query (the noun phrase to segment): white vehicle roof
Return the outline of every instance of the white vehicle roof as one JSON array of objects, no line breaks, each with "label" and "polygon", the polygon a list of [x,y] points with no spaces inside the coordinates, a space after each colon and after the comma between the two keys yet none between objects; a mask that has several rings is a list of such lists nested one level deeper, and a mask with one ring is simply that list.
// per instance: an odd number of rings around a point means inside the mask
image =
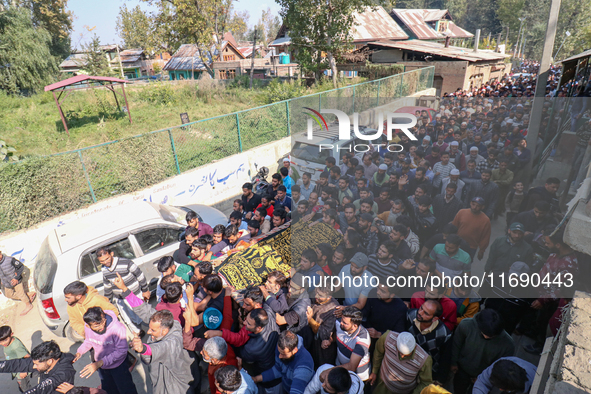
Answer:
[{"label": "white vehicle roof", "polygon": [[129,227],[153,220],[163,220],[162,214],[160,213],[158,204],[142,201],[122,205],[110,208],[103,212],[99,212],[73,221],[65,224],[55,229],[56,236],[60,246],[62,254],[76,247],[84,244],[93,240]]},{"label": "white vehicle roof", "polygon": [[[338,125],[333,125],[329,125],[328,130],[324,129],[313,129],[313,139],[309,140],[307,138],[307,132],[302,132],[295,135],[294,142],[300,142],[312,145],[329,144],[339,143],[344,144],[355,138],[355,134],[353,132],[353,126],[351,126],[350,140],[339,140],[339,129]],[[360,125],[359,128],[360,132],[364,134],[375,134],[377,130]]]}]

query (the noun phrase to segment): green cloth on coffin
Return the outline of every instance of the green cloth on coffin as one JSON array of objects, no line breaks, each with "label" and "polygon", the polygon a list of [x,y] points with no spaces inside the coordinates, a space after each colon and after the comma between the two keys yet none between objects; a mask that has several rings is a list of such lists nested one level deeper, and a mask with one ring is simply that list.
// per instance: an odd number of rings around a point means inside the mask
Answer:
[{"label": "green cloth on coffin", "polygon": [[343,237],[336,230],[321,222],[309,228],[309,222],[299,222],[294,226],[287,225],[285,229],[272,234],[245,250],[231,255],[218,267],[217,272],[225,279],[228,284],[237,290],[241,290],[253,285],[260,285],[269,272],[278,270],[289,276],[292,261],[299,262],[301,253],[308,248],[312,248],[321,243],[328,243],[335,248],[341,242]]}]

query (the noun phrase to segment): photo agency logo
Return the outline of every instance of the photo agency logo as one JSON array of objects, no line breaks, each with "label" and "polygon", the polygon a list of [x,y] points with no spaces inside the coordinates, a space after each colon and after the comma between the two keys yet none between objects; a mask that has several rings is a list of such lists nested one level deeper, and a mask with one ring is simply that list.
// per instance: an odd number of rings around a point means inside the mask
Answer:
[{"label": "photo agency logo", "polygon": [[[319,152],[323,150],[331,150],[335,149],[339,151],[345,150],[349,152],[366,152],[370,150],[370,143],[379,152],[383,147],[391,152],[399,152],[403,150],[403,146],[395,143],[382,143],[376,144],[370,142],[378,140],[382,141],[383,136],[386,136],[387,141],[391,141],[394,135],[393,130],[399,130],[408,136],[410,140],[417,141],[417,139],[409,129],[413,127],[418,123],[415,114],[384,112],[378,113],[378,129],[373,129],[361,126],[361,130],[359,124],[359,113],[353,113],[353,125],[351,126],[350,118],[345,112],[333,109],[321,109],[320,112],[308,107],[303,107],[311,113],[303,112],[310,117],[307,121],[307,140],[314,140],[314,120],[318,126],[320,132],[324,131],[323,136],[326,136],[326,133],[335,132],[335,128],[338,127],[338,136],[331,138],[332,142],[340,141],[344,142],[351,141],[351,143],[346,145],[336,144],[318,144]],[[336,125],[330,128],[322,114],[331,114],[336,116]],[[368,141],[368,144],[363,144],[355,143],[356,140],[361,140]]]}]

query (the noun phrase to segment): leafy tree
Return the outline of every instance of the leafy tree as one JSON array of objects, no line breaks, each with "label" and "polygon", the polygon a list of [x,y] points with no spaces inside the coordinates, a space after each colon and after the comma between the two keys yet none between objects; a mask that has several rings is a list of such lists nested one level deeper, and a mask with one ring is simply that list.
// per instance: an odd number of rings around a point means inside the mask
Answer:
[{"label": "leafy tree", "polygon": [[[336,58],[346,51],[351,48],[351,32],[354,22],[353,12],[364,12],[368,7],[375,6],[375,2],[371,0],[276,0],[282,8],[280,13],[284,22],[289,29],[289,34],[300,66],[303,70],[314,72],[316,79],[319,79],[321,70],[328,68],[332,70],[333,87],[337,85],[337,79]],[[325,58],[322,54],[327,53]]]},{"label": "leafy tree", "polygon": [[156,19],[160,18],[160,14],[167,4],[170,8],[171,14],[166,18],[167,30],[175,35],[175,42],[194,44],[198,47],[200,57],[208,73],[213,78],[214,72],[210,64],[220,56],[224,34],[234,28],[231,11],[234,0],[205,0],[201,1],[187,0],[142,0],[152,5],[156,5],[159,9]]},{"label": "leafy tree", "polygon": [[33,26],[31,11],[25,8],[17,7],[11,7],[0,11],[0,89],[14,93],[23,92],[31,92],[39,90],[52,81],[58,72],[57,62],[50,52],[52,38],[49,32],[41,27]]},{"label": "leafy tree", "polygon": [[67,10],[67,6],[68,0],[29,0],[27,2],[32,11],[33,22],[35,26],[42,27],[50,33],[52,40],[50,50],[52,54],[60,59],[65,59],[70,54],[70,50],[73,16],[72,12]]},{"label": "leafy tree", "polygon": [[125,3],[120,8],[116,23],[116,29],[119,36],[123,41],[126,48],[141,48],[151,54],[154,50],[154,43],[152,39],[153,22],[152,18],[137,5],[132,9],[128,9]]},{"label": "leafy tree", "polygon": [[88,44],[83,45],[83,50],[86,54],[86,58],[87,64],[82,67],[82,69],[86,74],[94,76],[117,76],[117,74],[110,68],[106,53],[101,49],[100,38],[95,34]]},{"label": "leafy tree", "polygon": [[257,31],[257,41],[261,42],[266,49],[270,42],[274,40],[281,26],[282,22],[278,15],[274,15],[269,7],[265,10],[263,10],[261,16],[258,21],[254,28],[249,31],[249,39],[251,42],[254,38],[254,29],[258,30]]},{"label": "leafy tree", "polygon": [[70,54],[71,34],[72,30],[73,14],[67,10],[67,4],[68,0],[0,0],[0,11],[7,10],[11,8],[22,8],[30,11],[33,25],[44,29],[51,35],[51,44],[50,48],[51,54],[61,60],[66,58]]},{"label": "leafy tree", "polygon": [[232,15],[229,23],[232,27],[231,31],[234,38],[238,41],[249,41],[248,33],[249,34],[248,28],[248,24],[250,17],[250,13],[246,10],[242,11],[234,11]]}]

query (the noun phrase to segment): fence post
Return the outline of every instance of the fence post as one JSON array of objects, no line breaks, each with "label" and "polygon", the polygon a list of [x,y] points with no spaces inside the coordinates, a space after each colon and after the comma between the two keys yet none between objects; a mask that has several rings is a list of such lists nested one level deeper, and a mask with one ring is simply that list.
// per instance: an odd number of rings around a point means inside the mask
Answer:
[{"label": "fence post", "polygon": [[88,185],[93,201],[94,202],[96,203],[97,201],[96,197],[94,192],[84,163],[83,160],[80,150],[78,150],[78,155],[83,169],[84,175]]},{"label": "fence post", "polygon": [[378,82],[377,98],[377,102],[376,107],[379,106],[380,89],[381,83],[381,79],[379,79]]},{"label": "fence post", "polygon": [[171,143],[171,146],[177,171],[177,172],[180,176],[181,173],[177,155],[173,137],[170,129],[168,129],[168,132]]},{"label": "fence post", "polygon": [[292,135],[291,134],[290,119],[290,113],[289,104],[290,100],[286,100],[286,105],[287,123],[287,128],[288,136]]},{"label": "fence post", "polygon": [[402,94],[403,88],[403,84],[404,76],[402,73],[400,76],[400,89],[399,96],[400,98],[404,95]]},{"label": "fence post", "polygon": [[355,110],[355,86],[357,85],[353,85],[353,111],[352,111],[354,114]]},{"label": "fence post", "polygon": [[238,113],[236,113],[236,122],[238,138],[239,146],[239,150],[241,154],[243,152],[242,145],[240,129],[240,125]]},{"label": "fence post", "polygon": [[320,112],[322,108],[321,99],[321,93],[317,94],[319,95],[319,112]]}]

